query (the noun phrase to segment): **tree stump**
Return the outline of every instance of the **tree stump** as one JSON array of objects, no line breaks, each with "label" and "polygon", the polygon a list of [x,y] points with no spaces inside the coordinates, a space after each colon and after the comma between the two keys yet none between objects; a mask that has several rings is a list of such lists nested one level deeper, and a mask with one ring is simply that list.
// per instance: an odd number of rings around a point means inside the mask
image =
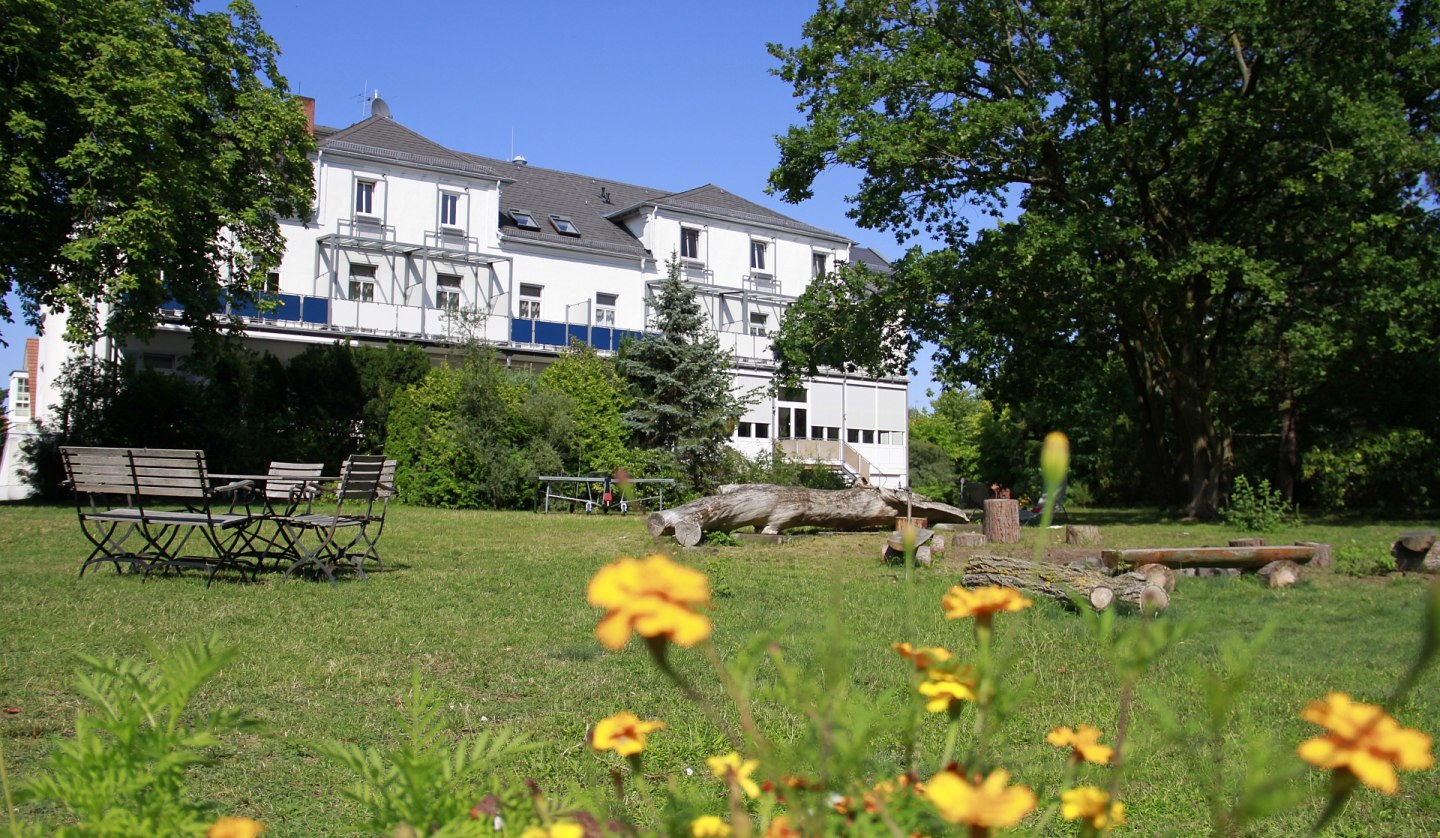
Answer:
[{"label": "tree stump", "polygon": [[1333,563],[1332,550],[1331,545],[1325,543],[1306,541],[1296,542],[1297,546],[1304,546],[1311,547],[1314,551],[1314,556],[1308,564],[1312,567],[1317,567],[1326,568],[1331,567]]},{"label": "tree stump", "polygon": [[1228,543],[1229,547],[1261,547],[1266,546],[1265,538],[1255,537],[1247,537],[1245,538],[1238,538],[1230,539]]},{"label": "tree stump", "polygon": [[987,543],[985,535],[981,533],[967,532],[957,532],[951,534],[951,545],[955,547],[982,547]]},{"label": "tree stump", "polygon": [[1273,589],[1287,586],[1299,581],[1301,572],[1300,566],[1292,561],[1280,560],[1266,565],[1257,571],[1257,575],[1266,579],[1269,587]]},{"label": "tree stump", "polygon": [[1176,575],[1172,569],[1164,565],[1152,563],[1140,566],[1133,571],[1124,575],[1145,581],[1146,583],[1162,587],[1167,593],[1174,590]]},{"label": "tree stump", "polygon": [[1091,546],[1099,546],[1102,541],[1099,527],[1087,525],[1067,525],[1065,532],[1065,542],[1072,545]]},{"label": "tree stump", "polygon": [[[1074,609],[1076,600],[1088,603],[1094,610],[1102,610],[1117,601],[1139,608],[1150,608],[1152,613],[1168,607],[1169,599],[1163,588],[1128,576],[1109,577],[1101,573],[1081,568],[989,555],[976,555],[965,560],[962,582],[966,587],[997,585],[1014,588],[1031,595],[1049,598]],[[1106,593],[1097,593],[1097,589],[1105,589]]]},{"label": "tree stump", "polygon": [[1435,567],[1427,567],[1427,559],[1436,544],[1435,530],[1413,530],[1401,532],[1396,542],[1392,544],[1391,554],[1396,559],[1396,569],[1403,572],[1436,569]]},{"label": "tree stump", "polygon": [[1019,508],[1018,501],[1011,499],[986,499],[984,506],[984,517],[983,521],[984,535],[988,542],[1000,544],[1012,544],[1018,542],[1020,537]]}]

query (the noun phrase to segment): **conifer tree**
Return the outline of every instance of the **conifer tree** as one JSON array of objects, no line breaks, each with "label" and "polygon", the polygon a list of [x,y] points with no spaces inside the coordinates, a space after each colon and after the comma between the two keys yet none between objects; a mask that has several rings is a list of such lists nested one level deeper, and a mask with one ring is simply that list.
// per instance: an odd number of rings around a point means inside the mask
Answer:
[{"label": "conifer tree", "polygon": [[638,447],[662,451],[673,455],[692,489],[710,491],[729,433],[743,410],[744,401],[732,391],[728,359],[699,304],[693,289],[683,281],[675,254],[666,262],[667,273],[653,301],[654,313],[649,337],[625,343],[618,358],[619,369],[629,386],[635,403],[623,414]]}]

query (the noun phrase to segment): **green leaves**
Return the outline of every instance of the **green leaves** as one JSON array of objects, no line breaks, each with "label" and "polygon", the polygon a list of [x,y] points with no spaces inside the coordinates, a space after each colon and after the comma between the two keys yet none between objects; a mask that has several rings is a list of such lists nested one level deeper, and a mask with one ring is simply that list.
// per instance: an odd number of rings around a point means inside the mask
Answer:
[{"label": "green leaves", "polygon": [[77,715],[74,738],[60,744],[41,773],[20,789],[21,800],[51,800],[64,803],[74,821],[73,834],[114,836],[199,835],[212,818],[208,806],[192,799],[187,790],[187,770],[210,759],[203,750],[217,745],[224,734],[253,727],[255,723],[239,710],[215,708],[192,723],[190,705],[203,685],[235,657],[235,649],[222,646],[216,635],[164,652],[149,646],[155,665],[128,658],[79,657],[86,668],[78,679],[77,690],[89,706]]},{"label": "green leaves", "polygon": [[400,714],[407,728],[403,744],[385,751],[336,741],[316,745],[316,751],[357,778],[344,794],[364,806],[370,819],[360,828],[373,834],[387,834],[404,824],[424,835],[483,835],[495,832],[490,823],[472,817],[471,809],[479,798],[474,781],[507,760],[541,746],[505,728],[496,728],[452,747],[446,735],[441,702],[436,694],[422,686],[418,669],[413,671],[411,689]]},{"label": "green leaves", "polygon": [[77,0],[65,3],[26,0],[7,10],[0,32],[0,118],[7,127],[0,138],[0,295],[18,290],[29,322],[39,325],[41,305],[71,312],[67,337],[87,344],[100,335],[149,334],[161,304],[171,299],[185,309],[186,323],[208,335],[222,326],[214,314],[225,295],[247,299],[284,252],[277,220],[305,216],[312,201],[311,140],[297,101],[290,97],[276,64],[276,45],[261,29],[253,5],[238,1],[227,11],[195,13],[193,3],[152,0]]}]

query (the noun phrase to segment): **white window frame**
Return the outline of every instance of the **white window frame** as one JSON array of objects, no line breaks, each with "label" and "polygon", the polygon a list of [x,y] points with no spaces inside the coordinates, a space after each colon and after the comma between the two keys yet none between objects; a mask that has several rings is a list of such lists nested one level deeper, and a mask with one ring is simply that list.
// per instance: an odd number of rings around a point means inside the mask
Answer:
[{"label": "white window frame", "polygon": [[771,271],[767,268],[769,243],[759,239],[752,239],[750,243],[750,265],[752,273],[770,275]]},{"label": "white window frame", "polygon": [[618,302],[618,294],[597,292],[595,296],[594,318],[593,316],[594,325],[609,328],[614,328],[616,323],[616,310]]},{"label": "white window frame", "polygon": [[463,278],[457,274],[438,273],[436,277],[436,309],[452,312],[458,312],[463,304]]},{"label": "white window frame", "polygon": [[[704,262],[701,256],[701,238],[702,230],[697,227],[681,226],[680,253],[681,259],[687,262],[699,264]],[[687,253],[686,244],[687,238],[691,240],[693,250]]]},{"label": "white window frame", "polygon": [[821,251],[812,251],[812,279],[816,278],[829,272],[827,267],[829,263],[829,254]]},{"label": "white window frame", "polygon": [[20,376],[15,379],[15,396],[13,408],[15,414],[18,415],[22,410],[28,413],[30,409],[31,401],[30,382],[28,376]]},{"label": "white window frame", "polygon": [[375,302],[378,270],[375,265],[363,264],[350,264],[349,269],[349,281],[347,289],[347,300],[363,302]]},{"label": "white window frame", "polygon": [[768,326],[769,322],[769,317],[768,313],[762,312],[749,312],[748,332],[751,336],[762,337],[768,337],[770,334]]},{"label": "white window frame", "polygon": [[[463,230],[461,207],[461,193],[453,190],[442,190],[439,194],[438,205],[439,227],[443,229]],[[447,208],[449,212],[447,219]]]},{"label": "white window frame", "polygon": [[518,311],[519,319],[534,320],[541,320],[541,308],[544,286],[525,283],[520,285]]},{"label": "white window frame", "polygon": [[512,220],[518,228],[533,231],[539,231],[541,228],[539,224],[535,219],[534,214],[524,209],[511,207],[508,212]]},{"label": "white window frame", "polygon": [[366,177],[356,177],[355,182],[352,207],[355,217],[371,219],[378,218],[379,214],[374,209],[378,183],[377,179]]}]

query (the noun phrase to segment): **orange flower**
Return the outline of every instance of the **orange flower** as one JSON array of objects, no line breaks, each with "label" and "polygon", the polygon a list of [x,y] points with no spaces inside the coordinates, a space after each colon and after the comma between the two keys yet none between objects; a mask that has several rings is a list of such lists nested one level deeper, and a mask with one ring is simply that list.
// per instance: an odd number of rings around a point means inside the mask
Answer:
[{"label": "orange flower", "polygon": [[235,816],[222,816],[208,828],[206,834],[206,838],[255,838],[266,831],[265,825],[250,818]]},{"label": "orange flower", "polygon": [[994,614],[1000,612],[1016,612],[1032,606],[1033,602],[1014,589],[1000,586],[988,586],[971,589],[954,585],[941,599],[946,619],[957,619],[973,617],[983,624],[988,624]]},{"label": "orange flower", "polygon": [[665,724],[660,721],[643,721],[628,711],[621,711],[596,723],[592,737],[592,747],[597,751],[613,750],[621,756],[630,756],[638,754],[645,750],[647,734],[664,728]]},{"label": "orange flower", "polygon": [[1114,749],[1098,743],[1102,732],[1097,728],[1087,724],[1082,724],[1073,730],[1069,727],[1057,726],[1046,735],[1046,742],[1060,748],[1072,747],[1072,758],[1077,762],[1086,761],[1101,765],[1108,764],[1114,755]]},{"label": "orange flower", "polygon": [[912,647],[909,642],[891,644],[892,648],[903,657],[913,662],[918,671],[923,671],[937,664],[942,663],[950,659],[951,655],[946,649],[939,647]]},{"label": "orange flower", "polygon": [[976,700],[975,683],[972,673],[968,670],[958,673],[940,669],[931,669],[926,674],[926,680],[919,684],[918,691],[928,699],[925,706],[927,711],[936,713],[954,709],[958,711],[957,702]]},{"label": "orange flower", "polygon": [[708,604],[710,599],[708,580],[704,574],[675,562],[657,553],[640,560],[624,557],[600,569],[590,581],[586,597],[591,605],[608,610],[594,631],[602,644],[613,650],[623,649],[634,631],[647,638],[665,638],[688,648],[710,637],[711,625],[709,618],[694,611],[692,606]]},{"label": "orange flower", "polygon": [[1121,825],[1125,822],[1125,805],[1118,801],[1111,803],[1108,792],[1092,786],[1084,786],[1065,791],[1062,795],[1062,816],[1068,820],[1084,820],[1095,830],[1102,830]]},{"label": "orange flower", "polygon": [[1298,747],[1300,757],[1315,766],[1326,769],[1346,769],[1362,782],[1386,794],[1394,794],[1399,787],[1395,769],[1422,770],[1434,765],[1431,737],[1417,730],[1402,727],[1378,705],[1351,701],[1347,694],[1332,691],[1321,700],[1310,703],[1300,714],[1303,719],[1321,726],[1328,731],[1325,735],[1307,740]]},{"label": "orange flower", "polygon": [[802,838],[802,833],[790,823],[788,816],[782,815],[771,820],[762,838]]},{"label": "orange flower", "polygon": [[753,759],[745,760],[736,751],[722,756],[707,758],[707,764],[715,777],[737,785],[750,797],[759,797],[760,789],[750,777],[759,765],[758,761]]},{"label": "orange flower", "polygon": [[951,823],[963,823],[983,829],[1012,826],[1036,808],[1036,797],[1031,789],[1022,785],[1007,787],[1011,775],[1003,769],[997,769],[981,782],[973,784],[956,772],[947,770],[934,775],[928,782],[924,793],[942,818]]}]

